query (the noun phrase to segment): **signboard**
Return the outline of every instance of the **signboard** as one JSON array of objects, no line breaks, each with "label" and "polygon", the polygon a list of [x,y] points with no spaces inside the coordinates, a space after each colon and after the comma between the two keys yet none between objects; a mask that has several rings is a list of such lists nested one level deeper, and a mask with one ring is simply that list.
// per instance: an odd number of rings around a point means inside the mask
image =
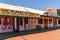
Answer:
[{"label": "signboard", "polygon": [[20,13],[20,16],[31,17],[40,17],[40,15],[39,14],[29,13]]},{"label": "signboard", "polygon": [[3,9],[0,8],[0,15],[7,15],[18,16],[29,17],[40,17],[40,15],[36,13],[32,13],[28,12],[30,13],[26,12],[18,11],[15,10]]},{"label": "signboard", "polygon": [[47,8],[45,9],[46,13],[44,13],[49,15],[47,16],[57,16],[57,9],[53,8]]},{"label": "signboard", "polygon": [[12,14],[8,11],[10,10],[3,9],[0,8],[0,15],[9,15]]}]

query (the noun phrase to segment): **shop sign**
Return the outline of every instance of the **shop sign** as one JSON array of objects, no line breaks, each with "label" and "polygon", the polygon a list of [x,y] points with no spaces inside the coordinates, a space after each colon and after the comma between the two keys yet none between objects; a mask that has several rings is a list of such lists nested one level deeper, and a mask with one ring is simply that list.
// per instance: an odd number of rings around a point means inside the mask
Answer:
[{"label": "shop sign", "polygon": [[35,13],[31,13],[18,11],[15,10],[3,9],[0,8],[0,15],[7,15],[18,16],[29,17],[40,17],[40,15]]},{"label": "shop sign", "polygon": [[46,13],[45,14],[49,16],[53,16],[56,17],[57,15],[57,9],[49,7],[45,9]]},{"label": "shop sign", "polygon": [[10,10],[3,9],[0,8],[0,15],[9,15],[12,14],[8,11]]},{"label": "shop sign", "polygon": [[18,13],[19,16],[28,17],[40,17],[40,15],[35,13],[31,13],[21,12],[23,13]]}]

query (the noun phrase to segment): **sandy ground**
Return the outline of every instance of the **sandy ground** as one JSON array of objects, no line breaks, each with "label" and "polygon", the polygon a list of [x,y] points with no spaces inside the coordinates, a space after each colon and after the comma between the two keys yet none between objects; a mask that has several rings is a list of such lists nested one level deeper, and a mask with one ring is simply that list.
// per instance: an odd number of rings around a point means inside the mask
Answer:
[{"label": "sandy ground", "polygon": [[26,35],[14,37],[6,39],[4,40],[60,40],[60,29],[56,30],[46,32],[33,34]]}]

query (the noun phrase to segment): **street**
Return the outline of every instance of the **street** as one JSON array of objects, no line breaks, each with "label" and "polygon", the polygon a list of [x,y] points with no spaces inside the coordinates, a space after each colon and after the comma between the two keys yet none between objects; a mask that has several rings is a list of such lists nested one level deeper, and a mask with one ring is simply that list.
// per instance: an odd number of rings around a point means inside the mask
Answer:
[{"label": "street", "polygon": [[25,35],[19,36],[14,37],[6,39],[4,40],[60,40],[60,29],[56,29],[58,30],[54,30],[45,32],[32,34]]}]

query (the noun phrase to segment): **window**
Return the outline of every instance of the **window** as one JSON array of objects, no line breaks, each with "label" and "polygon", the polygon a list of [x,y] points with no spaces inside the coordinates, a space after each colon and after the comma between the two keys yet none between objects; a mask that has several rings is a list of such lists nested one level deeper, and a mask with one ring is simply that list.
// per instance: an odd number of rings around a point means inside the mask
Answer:
[{"label": "window", "polygon": [[43,19],[38,19],[38,24],[43,24]]},{"label": "window", "polygon": [[60,24],[60,20],[58,20],[58,24]]}]

